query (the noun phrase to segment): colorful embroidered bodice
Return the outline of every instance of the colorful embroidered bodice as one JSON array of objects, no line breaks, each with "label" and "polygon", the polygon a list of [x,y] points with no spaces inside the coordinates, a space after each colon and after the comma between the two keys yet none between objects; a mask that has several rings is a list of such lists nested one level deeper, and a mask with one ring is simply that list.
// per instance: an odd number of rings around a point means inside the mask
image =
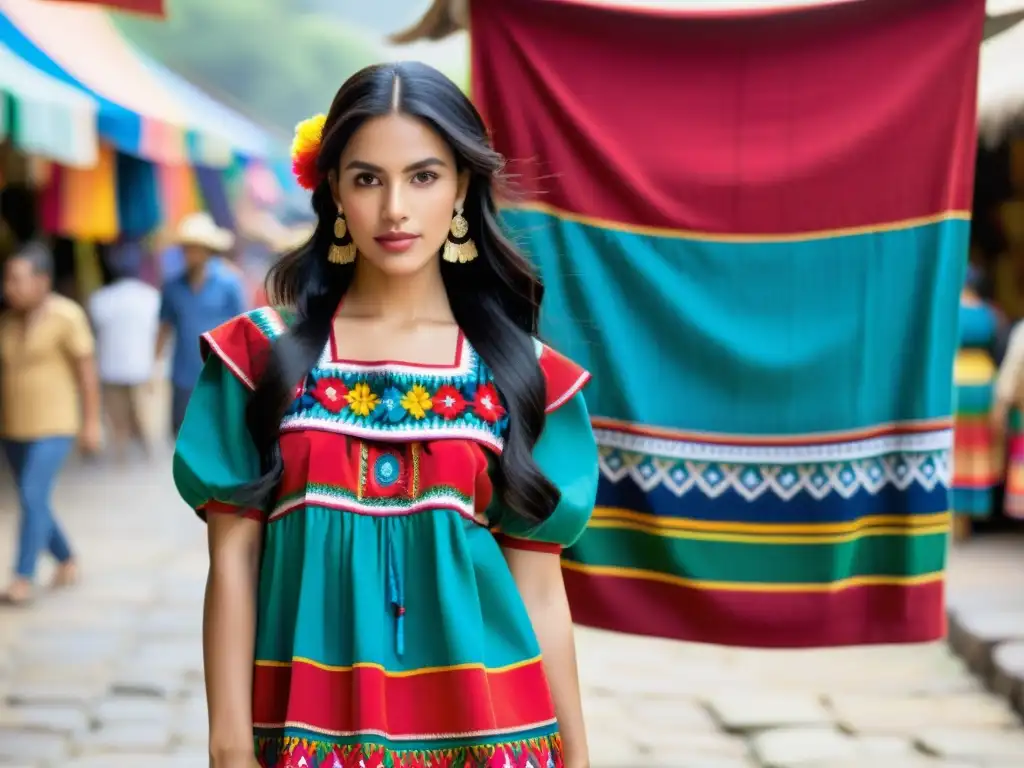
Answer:
[{"label": "colorful embroidered bodice", "polygon": [[[482,525],[492,524],[485,513],[493,495],[489,472],[492,457],[501,453],[508,424],[506,409],[490,371],[461,332],[452,365],[425,366],[387,361],[368,363],[338,360],[333,335],[305,381],[297,385],[294,400],[281,422],[281,446],[285,468],[278,501],[268,518],[271,522],[310,501],[353,512],[380,515],[410,514],[425,508],[448,508]],[[286,318],[271,308],[251,312],[203,336],[204,356],[213,351],[249,389],[254,389],[258,362],[265,360],[271,342],[286,331]],[[548,409],[553,410],[578,391],[589,377],[585,371],[537,341],[536,348],[547,386]]]}]

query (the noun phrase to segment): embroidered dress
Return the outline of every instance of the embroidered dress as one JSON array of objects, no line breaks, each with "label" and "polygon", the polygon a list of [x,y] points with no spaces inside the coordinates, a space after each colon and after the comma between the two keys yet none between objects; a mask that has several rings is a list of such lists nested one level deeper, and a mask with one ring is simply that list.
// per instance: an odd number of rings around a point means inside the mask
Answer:
[{"label": "embroidered dress", "polygon": [[227,323],[202,337],[205,365],[178,440],[174,469],[179,493],[202,516],[226,512],[265,521],[259,582],[253,694],[256,756],[264,768],[491,768],[556,768],[563,765],[557,724],[535,634],[500,547],[557,552],[574,542],[586,527],[596,497],[597,452],[581,390],[590,375],[538,341],[537,351],[546,382],[547,424],[535,448],[536,461],[562,494],[552,517],[534,528],[501,509],[492,490],[491,469],[504,444],[508,416],[488,369],[462,335],[454,364],[436,367],[386,362],[368,364],[338,361],[333,337],[282,421],[283,475],[276,504],[268,511],[232,507],[232,490],[258,474],[258,460],[244,424],[244,408],[273,339],[285,331],[287,319],[273,309],[262,307]]},{"label": "embroidered dress", "polygon": [[961,345],[955,363],[956,407],[954,438],[953,510],[958,515],[983,518],[991,513],[994,487],[998,484],[1002,462],[998,455],[1003,447],[996,445],[989,416],[992,404],[996,370],[992,354],[997,328],[996,314],[987,305],[962,303],[960,309]]}]

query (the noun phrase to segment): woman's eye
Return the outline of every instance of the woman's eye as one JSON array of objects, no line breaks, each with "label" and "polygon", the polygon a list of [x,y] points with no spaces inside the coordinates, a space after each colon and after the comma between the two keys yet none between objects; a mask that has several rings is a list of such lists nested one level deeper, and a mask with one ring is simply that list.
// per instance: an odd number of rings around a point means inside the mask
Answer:
[{"label": "woman's eye", "polygon": [[421,184],[426,184],[431,182],[437,178],[437,174],[430,171],[421,171],[414,176],[413,179],[414,183]]},{"label": "woman's eye", "polygon": [[355,184],[358,186],[371,186],[377,184],[377,179],[372,174],[366,173],[362,173],[355,177]]}]

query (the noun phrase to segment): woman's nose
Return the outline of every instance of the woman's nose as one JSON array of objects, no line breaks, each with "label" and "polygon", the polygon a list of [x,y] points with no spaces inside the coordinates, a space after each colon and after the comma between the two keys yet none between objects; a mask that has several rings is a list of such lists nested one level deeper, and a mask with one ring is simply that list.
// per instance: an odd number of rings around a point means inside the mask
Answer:
[{"label": "woman's nose", "polygon": [[399,223],[404,221],[409,217],[406,208],[406,197],[400,185],[394,185],[389,187],[386,195],[383,216],[385,220],[391,223]]}]

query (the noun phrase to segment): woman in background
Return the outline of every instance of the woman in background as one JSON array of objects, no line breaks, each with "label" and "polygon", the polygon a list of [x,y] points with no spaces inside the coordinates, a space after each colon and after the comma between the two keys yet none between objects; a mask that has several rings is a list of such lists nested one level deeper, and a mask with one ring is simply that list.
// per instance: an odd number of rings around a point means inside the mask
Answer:
[{"label": "woman in background", "polygon": [[961,339],[954,370],[954,382],[956,389],[956,409],[954,439],[953,509],[955,517],[954,537],[958,540],[966,539],[970,534],[972,520],[988,517],[992,512],[993,491],[998,483],[1002,465],[1001,433],[995,430],[989,416],[993,401],[993,390],[996,374],[995,354],[1000,322],[995,310],[981,298],[979,291],[983,273],[974,265],[970,265],[961,295],[960,308]]}]

